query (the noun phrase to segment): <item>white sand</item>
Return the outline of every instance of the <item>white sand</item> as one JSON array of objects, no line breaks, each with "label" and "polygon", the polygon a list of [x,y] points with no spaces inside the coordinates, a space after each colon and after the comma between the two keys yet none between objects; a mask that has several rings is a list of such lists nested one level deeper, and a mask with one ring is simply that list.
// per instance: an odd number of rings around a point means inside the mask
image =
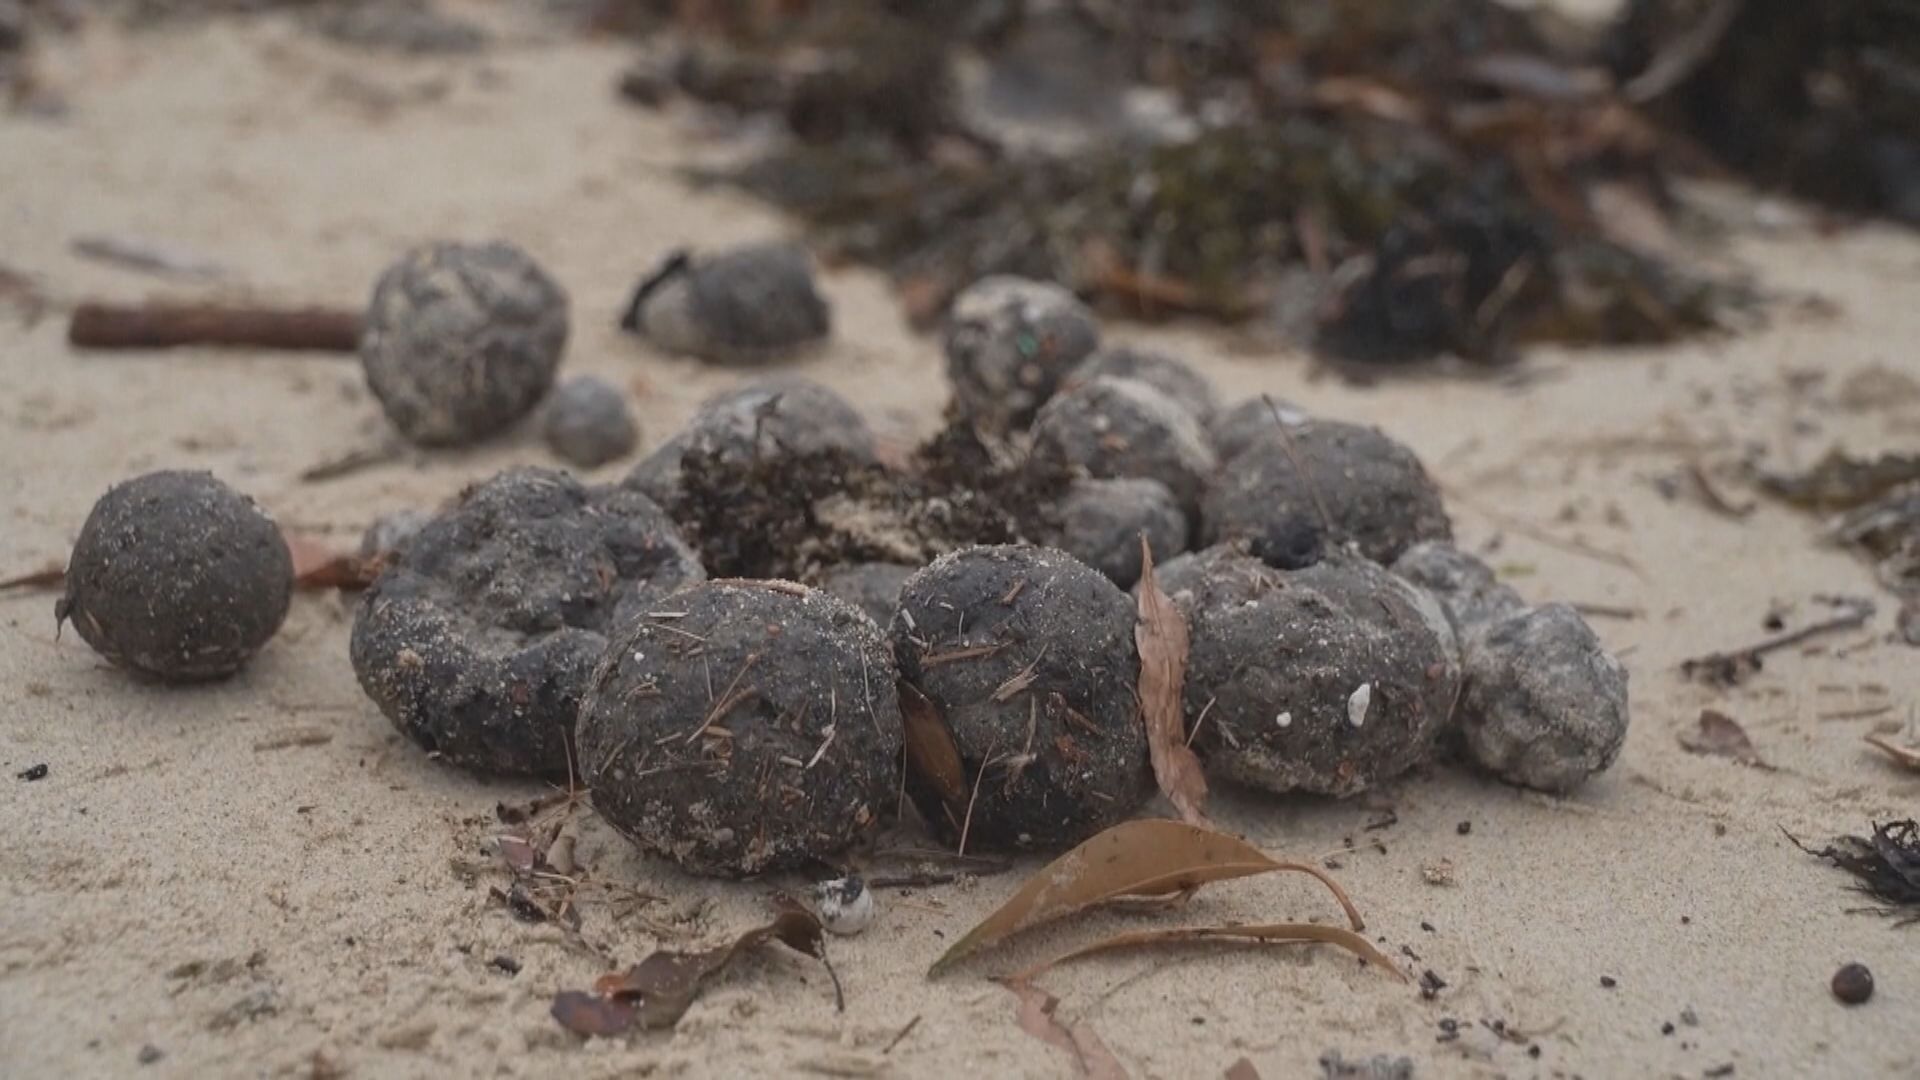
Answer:
[{"label": "white sand", "polygon": [[[1840,305],[1830,320],[1780,313],[1773,327],[1734,340],[1642,353],[1541,354],[1513,381],[1413,377],[1363,389],[1316,377],[1304,357],[1242,350],[1206,332],[1116,330],[1179,346],[1235,396],[1268,391],[1327,415],[1378,423],[1417,448],[1447,485],[1465,543],[1505,536],[1493,559],[1525,595],[1636,607],[1644,617],[1597,623],[1633,670],[1634,726],[1621,763],[1573,799],[1552,801],[1438,768],[1347,804],[1223,795],[1219,817],[1273,852],[1318,857],[1356,839],[1340,873],[1389,951],[1450,984],[1432,1001],[1329,950],[1195,951],[1094,959],[1043,980],[1139,1076],[1215,1076],[1244,1054],[1269,1078],[1313,1075],[1322,1052],[1409,1054],[1423,1076],[1694,1076],[1731,1062],[1741,1077],[1920,1075],[1920,931],[1857,913],[1843,876],[1792,850],[1779,830],[1820,837],[1920,810],[1920,775],[1898,773],[1859,738],[1912,712],[1920,653],[1885,642],[1887,604],[1868,632],[1777,655],[1748,687],[1724,693],[1681,682],[1681,657],[1754,639],[1771,604],[1807,617],[1814,593],[1874,594],[1865,567],[1816,543],[1816,522],[1768,505],[1743,522],[1656,494],[1654,477],[1760,446],[1777,462],[1810,461],[1837,438],[1863,449],[1916,441],[1920,405],[1847,412],[1834,402],[1847,377],[1877,363],[1920,377],[1920,240],[1871,228],[1743,240],[1739,252],[1769,287],[1815,291]],[[360,694],[346,658],[347,603],[302,596],[284,631],[243,675],[222,686],[160,690],[111,671],[71,634],[56,644],[47,593],[0,594],[0,1072],[10,1076],[179,1075],[748,1075],[1062,1075],[1068,1058],[1015,1028],[1012,997],[981,978],[1140,918],[1104,917],[1039,935],[970,970],[929,983],[925,964],[1015,887],[1014,875],[892,902],[868,934],[835,945],[849,1010],[837,1016],[818,968],[796,957],[750,962],[712,987],[673,1033],[583,1044],[546,1015],[554,990],[586,986],[604,965],[553,930],[516,923],[451,861],[479,859],[494,803],[535,789],[473,779],[425,760]],[[205,294],[71,255],[76,234],[143,235],[220,260],[263,298],[359,304],[378,270],[406,244],[432,237],[506,237],[532,250],[572,292],[576,326],[567,364],[634,387],[651,444],[731,376],[651,354],[613,328],[625,291],[665,248],[787,234],[790,224],[736,196],[691,193],[668,170],[707,152],[685,116],[648,114],[615,101],[621,48],[518,38],[472,60],[357,58],[271,19],[126,38],[100,33],[50,48],[45,67],[72,110],[63,120],[0,120],[0,263],[35,275],[58,300]],[[157,466],[207,467],[261,498],[284,522],[350,541],[377,512],[434,502],[508,462],[547,460],[532,438],[311,486],[297,471],[381,433],[353,362],[263,355],[75,356],[57,314],[29,327],[0,309],[0,570],[25,569],[64,555],[92,501],[114,480]],[[849,394],[900,439],[930,431],[942,402],[937,345],[907,333],[882,280],[849,271],[830,275],[837,341],[801,370]],[[669,898],[625,919],[589,900],[585,933],[627,963],[659,943],[645,927],[713,899],[693,936],[708,941],[754,917],[766,886],[692,881],[639,858],[605,828],[587,826],[580,853],[599,875]],[[1203,891],[1187,918],[1254,921],[1335,914],[1306,881],[1257,878]],[[1685,754],[1674,739],[1708,705],[1737,716],[1776,772]],[[1826,989],[1837,964],[1868,962],[1880,985],[1869,1006],[1843,1009]],[[1521,536],[1487,511],[1626,555],[1636,573]],[[1484,1018],[1530,1034],[1539,1060],[1476,1025]],[[331,735],[323,745],[254,749],[297,728]],[[1427,885],[1422,866],[1446,859],[1456,883]],[[1824,721],[1820,714],[1882,705],[1880,716]],[[1458,1042],[1435,1041],[1446,1016],[1467,1026]],[[525,965],[513,978],[486,966],[499,953]],[[11,774],[40,761],[52,772],[35,784]],[[229,1012],[248,1000],[274,1010],[249,1020]],[[1361,832],[1388,805],[1398,824]]]}]

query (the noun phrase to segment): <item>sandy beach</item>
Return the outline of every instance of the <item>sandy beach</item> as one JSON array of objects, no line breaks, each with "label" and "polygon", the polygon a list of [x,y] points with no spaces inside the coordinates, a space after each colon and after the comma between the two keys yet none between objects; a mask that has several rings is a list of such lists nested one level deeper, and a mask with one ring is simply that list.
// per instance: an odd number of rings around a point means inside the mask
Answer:
[{"label": "sandy beach", "polygon": [[[1860,454],[1920,444],[1920,394],[1871,389],[1920,381],[1920,236],[1871,224],[1828,233],[1750,213],[1725,255],[1783,300],[1751,331],[1658,350],[1541,350],[1492,375],[1406,374],[1357,385],[1296,354],[1205,327],[1110,325],[1112,338],[1164,345],[1211,375],[1227,400],[1268,392],[1320,415],[1379,425],[1417,450],[1444,487],[1459,536],[1529,600],[1579,601],[1631,671],[1632,727],[1619,763],[1570,798],[1546,798],[1439,764],[1348,802],[1217,792],[1217,821],[1273,854],[1334,861],[1379,944],[1413,980],[1431,970],[1446,986],[1430,998],[1331,949],[1187,948],[1096,957],[1044,976],[1065,1017],[1091,1025],[1134,1077],[1217,1076],[1245,1057],[1267,1078],[1320,1076],[1322,1055],[1408,1057],[1418,1077],[1920,1076],[1920,929],[1862,912],[1846,876],[1793,848],[1782,832],[1819,841],[1920,811],[1920,784],[1861,740],[1913,729],[1920,653],[1891,637],[1896,606],[1858,558],[1822,543],[1819,519],[1766,501],[1736,518],[1661,480],[1752,458],[1779,470],[1809,464],[1837,442]],[[543,788],[475,778],[426,759],[361,693],[346,655],[353,597],[301,593],[281,634],[234,680],[167,689],[111,669],[70,632],[55,640],[51,592],[0,594],[0,1074],[11,1076],[1069,1076],[1070,1057],[1019,1030],[1013,996],[984,977],[1155,917],[1115,913],[1070,920],[933,981],[926,966],[1041,862],[964,883],[888,894],[872,930],[832,944],[845,1013],[816,965],[792,954],[749,958],[716,981],[672,1032],[582,1041],[547,1014],[555,991],[588,986],[608,965],[554,926],[526,926],[490,897],[495,806]],[[38,318],[0,298],[0,574],[63,560],[94,500],[115,480],[158,467],[208,469],[256,497],[284,526],[350,546],[379,513],[433,505],[512,462],[556,464],[532,432],[309,484],[302,469],[384,438],[385,423],[352,357],[237,352],[81,354],[66,345],[64,307],[80,299],[230,298],[361,306],[378,271],[407,246],[430,238],[509,239],[533,253],[572,294],[573,329],[564,366],[630,389],[648,448],[672,434],[704,396],[755,375],[663,356],[618,330],[619,309],[638,277],[671,248],[795,235],[797,226],[740,195],[690,188],[676,168],[727,151],[693,112],[636,110],[613,93],[630,47],[579,40],[487,8],[498,39],[474,56],[415,58],[355,54],[281,17],[224,19],[132,34],[102,26],[41,44],[41,73],[63,112],[0,118],[0,265],[30,278],[49,303]],[[946,396],[938,340],[911,332],[881,275],[832,267],[833,340],[790,368],[842,391],[900,446],[934,431]],[[678,874],[587,816],[578,853],[596,877],[660,899],[648,904],[582,900],[583,935],[624,966],[664,943],[716,942],[759,918],[767,894],[801,879],[727,884]],[[1683,680],[1682,659],[1759,640],[1770,612],[1796,627],[1822,617],[1821,595],[1871,596],[1880,609],[1864,628],[1770,655],[1763,672],[1733,690]],[[1207,887],[1180,917],[1195,923],[1337,916],[1309,880],[1271,876]],[[227,267],[214,282],[164,280],[74,255],[81,235],[152,237]],[[1686,752],[1677,739],[1709,707],[1740,721],[1767,767]],[[1857,959],[1875,972],[1873,1001],[1848,1009],[1827,988],[1836,967]]]}]

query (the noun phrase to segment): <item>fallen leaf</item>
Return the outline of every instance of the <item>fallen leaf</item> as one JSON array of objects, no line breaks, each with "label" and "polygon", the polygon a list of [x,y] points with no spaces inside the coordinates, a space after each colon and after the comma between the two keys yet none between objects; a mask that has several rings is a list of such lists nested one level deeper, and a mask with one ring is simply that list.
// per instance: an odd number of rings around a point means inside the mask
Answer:
[{"label": "fallen leaf", "polygon": [[1896,744],[1878,735],[1870,734],[1864,736],[1864,740],[1904,767],[1913,770],[1920,770],[1920,747],[1912,747]]},{"label": "fallen leaf", "polygon": [[905,754],[907,767],[916,778],[928,784],[947,807],[957,824],[966,805],[968,790],[963,763],[955,741],[936,705],[907,681],[901,680],[897,684],[904,725]]},{"label": "fallen leaf", "polygon": [[1364,921],[1341,889],[1316,866],[1275,860],[1237,838],[1180,822],[1146,819],[1119,824],[1080,844],[1036,873],[1011,898],[954,944],[929,970],[931,976],[1023,930],[1124,897],[1164,897],[1190,892],[1207,883],[1279,871],[1301,872],[1316,878],[1333,893],[1355,930],[1364,929]]},{"label": "fallen leaf", "polygon": [[1057,1017],[1058,999],[1031,983],[1014,980],[1000,982],[1018,998],[1017,1022],[1023,1031],[1042,1041],[1066,1051],[1074,1057],[1074,1075],[1099,1080],[1125,1080],[1127,1072],[1087,1022],[1068,1024]]},{"label": "fallen leaf", "polygon": [[1681,732],[1678,739],[1683,748],[1693,753],[1729,758],[1741,764],[1760,767],[1766,766],[1744,729],[1732,717],[1712,709],[1703,709],[1695,730]]},{"label": "fallen leaf", "polygon": [[1307,923],[1282,923],[1257,925],[1194,926],[1130,931],[1076,949],[1028,968],[1012,977],[1013,981],[1028,981],[1066,962],[1114,950],[1164,944],[1186,944],[1224,940],[1281,944],[1332,944],[1347,950],[1404,981],[1406,977],[1393,963],[1362,935],[1344,928]]},{"label": "fallen leaf", "polygon": [[63,585],[65,577],[65,570],[63,565],[57,562],[50,562],[39,569],[18,574],[0,580],[0,591],[21,588],[54,587]]},{"label": "fallen leaf", "polygon": [[1225,1073],[1225,1080],[1261,1080],[1261,1075],[1249,1058],[1241,1057],[1228,1067]]},{"label": "fallen leaf", "polygon": [[496,848],[510,871],[516,875],[530,873],[538,864],[540,860],[539,852],[529,840],[517,836],[503,835],[495,838]]},{"label": "fallen leaf", "polygon": [[635,1019],[644,1030],[672,1027],[694,1002],[704,981],[725,968],[741,952],[756,949],[774,940],[825,963],[824,930],[816,916],[790,901],[780,904],[775,918],[768,924],[748,930],[726,945],[698,951],[657,950],[626,971],[604,975],[596,981],[594,990],[601,998],[633,1003]]},{"label": "fallen leaf", "polygon": [[357,590],[369,587],[386,564],[387,555],[362,556],[334,549],[323,541],[294,534],[283,534],[292,558],[295,584],[296,588],[308,590],[340,589]]},{"label": "fallen leaf", "polygon": [[554,999],[549,1012],[564,1029],[583,1036],[611,1036],[620,1034],[630,1029],[637,1019],[635,1007],[625,1000],[611,999],[580,991],[561,991]]},{"label": "fallen leaf", "polygon": [[1183,715],[1182,692],[1189,656],[1190,638],[1186,620],[1157,582],[1150,545],[1142,534],[1142,573],[1138,588],[1138,616],[1134,633],[1140,660],[1138,692],[1147,732],[1152,766],[1158,786],[1189,824],[1206,827],[1207,784],[1198,758],[1188,746]]}]

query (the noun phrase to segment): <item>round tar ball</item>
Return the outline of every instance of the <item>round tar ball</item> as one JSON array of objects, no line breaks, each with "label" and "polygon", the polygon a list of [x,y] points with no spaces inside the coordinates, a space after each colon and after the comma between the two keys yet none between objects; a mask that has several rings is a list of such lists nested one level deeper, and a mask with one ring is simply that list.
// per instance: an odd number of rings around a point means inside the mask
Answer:
[{"label": "round tar ball", "polygon": [[883,562],[868,562],[836,567],[822,575],[821,586],[825,592],[853,605],[871,618],[877,626],[884,628],[889,625],[896,609],[903,584],[919,568],[903,564]]},{"label": "round tar ball", "polygon": [[638,439],[639,430],[625,396],[613,385],[595,376],[581,375],[567,379],[557,387],[546,403],[543,432],[546,443],[561,459],[583,468],[593,468],[624,456],[632,451]]},{"label": "round tar ball", "polygon": [[755,244],[707,256],[682,254],[670,259],[638,290],[625,325],[668,351],[722,364],[746,365],[777,360],[799,348],[824,338],[831,328],[830,307],[816,289],[811,260],[805,249],[791,243]]},{"label": "round tar ball", "polygon": [[1314,421],[1260,438],[1223,466],[1206,494],[1201,513],[1207,545],[1245,541],[1255,555],[1282,569],[1308,565],[1325,550],[1351,545],[1368,558],[1387,565],[1419,540],[1451,540],[1451,527],[1438,488],[1411,450],[1374,428],[1329,421]]},{"label": "round tar ball", "polygon": [[1133,477],[1158,480],[1188,504],[1195,504],[1218,465],[1197,420],[1184,408],[1147,383],[1125,378],[1100,377],[1057,394],[1041,409],[1033,425],[1033,456],[1043,466],[1080,468],[1096,479]]},{"label": "round tar ball", "polygon": [[1150,385],[1184,408],[1205,426],[1219,409],[1218,396],[1210,381],[1185,361],[1158,351],[1133,346],[1117,345],[1101,349],[1073,370],[1064,381],[1064,387],[1069,388],[1103,377],[1130,378]]},{"label": "round tar ball", "polygon": [[893,649],[903,676],[937,708],[952,736],[973,795],[971,812],[949,805],[928,785],[909,775],[907,791],[935,831],[955,842],[965,832],[968,849],[1061,849],[1072,845],[1129,816],[1147,792],[1147,743],[1135,696],[1138,674],[1133,603],[1104,576],[1058,550],[1020,545],[969,548],[942,557],[906,581],[892,629]]},{"label": "round tar ball", "polygon": [[578,745],[600,815],[644,849],[697,873],[734,877],[809,866],[839,854],[871,833],[896,796],[902,739],[894,666],[879,629],[859,611],[825,593],[790,583],[737,581],[697,584],[664,600],[673,615],[642,615],[608,649],[581,710]]},{"label": "round tar ball", "polygon": [[638,492],[618,487],[586,487],[556,469],[515,468],[475,486],[428,524],[364,595],[354,624],[350,656],[362,688],[404,735],[443,760],[477,771],[559,777],[569,775],[568,742],[587,682],[616,627],[658,608],[659,598],[705,573],[664,512]]},{"label": "round tar ball", "polygon": [[276,524],[249,498],[205,472],[160,471],[115,485],[94,504],[68,561],[65,596],[56,604],[56,619],[71,622],[84,641],[113,664],[169,681],[185,682],[220,678],[233,674],[277,632],[289,609],[293,577],[291,554]]},{"label": "round tar ball", "polygon": [[1157,562],[1166,560],[1187,551],[1189,522],[1167,485],[1152,479],[1076,479],[1058,504],[1048,543],[1104,574],[1120,588],[1129,589],[1140,579],[1143,564],[1141,542],[1144,535]]},{"label": "round tar ball", "polygon": [[1552,793],[1567,793],[1614,762],[1624,744],[1629,719],[1627,670],[1604,647],[1579,613],[1566,604],[1552,603],[1499,617],[1465,639],[1467,688],[1460,707],[1460,727],[1469,757],[1480,767],[1509,782]]},{"label": "round tar ball", "polygon": [[1476,557],[1444,541],[1425,541],[1410,547],[1392,565],[1392,572],[1432,593],[1447,611],[1457,631],[1464,636],[1505,616],[1523,610],[1524,602],[1512,588],[1499,582],[1491,567]]},{"label": "round tar ball", "polygon": [[552,386],[568,335],[568,300],[562,289],[525,253],[508,243],[434,243],[411,250],[383,273],[373,291],[360,353],[368,384],[392,422],[406,438],[420,445],[461,445],[487,439],[514,424],[531,411]]},{"label": "round tar ball", "polygon": [[1209,770],[1275,793],[1302,791],[1335,796],[1354,795],[1428,760],[1462,685],[1458,649],[1446,616],[1432,597],[1365,559],[1333,554],[1304,570],[1282,571],[1234,548],[1219,547],[1171,561],[1157,574],[1162,587],[1189,621],[1191,644],[1183,705],[1195,746]]},{"label": "round tar ball", "polygon": [[958,414],[986,430],[999,433],[1025,428],[1067,375],[1097,348],[1100,328],[1093,314],[1069,291],[1056,285],[1009,276],[991,276],[974,283],[954,298],[945,335],[947,369]]}]

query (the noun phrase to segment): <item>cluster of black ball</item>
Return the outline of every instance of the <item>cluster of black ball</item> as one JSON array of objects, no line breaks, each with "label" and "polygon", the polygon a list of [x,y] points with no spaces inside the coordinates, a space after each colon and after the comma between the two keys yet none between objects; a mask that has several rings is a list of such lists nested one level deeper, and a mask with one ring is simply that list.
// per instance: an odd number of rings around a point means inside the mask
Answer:
[{"label": "cluster of black ball", "polygon": [[[932,830],[977,848],[1059,848],[1133,814],[1150,791],[1146,736],[1136,696],[1135,598],[1143,536],[1162,565],[1158,578],[1192,628],[1184,707],[1193,744],[1214,772],[1271,791],[1352,795],[1428,760],[1444,731],[1460,729],[1468,756],[1513,781],[1561,791],[1612,762],[1625,732],[1625,674],[1568,608],[1527,609],[1478,562],[1454,550],[1438,491],[1411,451],[1374,429],[1312,418],[1265,399],[1223,410],[1208,382],[1174,357],[1101,345],[1097,321],[1057,287],[1001,277],[979,283],[957,300],[945,343],[957,417],[1026,447],[1034,466],[1075,476],[1039,543],[965,548],[922,567],[875,564],[833,568],[818,589],[790,582],[711,580],[669,516],[687,452],[726,458],[823,451],[874,461],[874,439],[856,409],[818,384],[782,377],[716,397],[618,484],[590,486],[553,469],[515,468],[470,489],[430,520],[383,523],[398,554],[362,600],[352,633],[352,662],[363,689],[400,730],[433,755],[477,771],[586,778],[601,813],[642,847],[702,873],[745,874],[806,865],[851,847],[892,813],[903,785]],[[292,568],[277,529],[249,502],[205,475],[157,474],[110,491],[81,534],[60,615],[113,661],[176,679],[231,673],[271,635],[285,613]],[[524,414],[547,390],[565,337],[565,299],[522,255],[496,247],[422,249],[391,270],[376,291],[365,357],[374,389],[402,430],[421,442],[453,441]],[[955,800],[951,777],[902,775],[906,691],[928,702],[959,758],[967,799]],[[661,303],[715,304],[693,281],[636,298],[637,323],[663,335],[681,316]]]}]

